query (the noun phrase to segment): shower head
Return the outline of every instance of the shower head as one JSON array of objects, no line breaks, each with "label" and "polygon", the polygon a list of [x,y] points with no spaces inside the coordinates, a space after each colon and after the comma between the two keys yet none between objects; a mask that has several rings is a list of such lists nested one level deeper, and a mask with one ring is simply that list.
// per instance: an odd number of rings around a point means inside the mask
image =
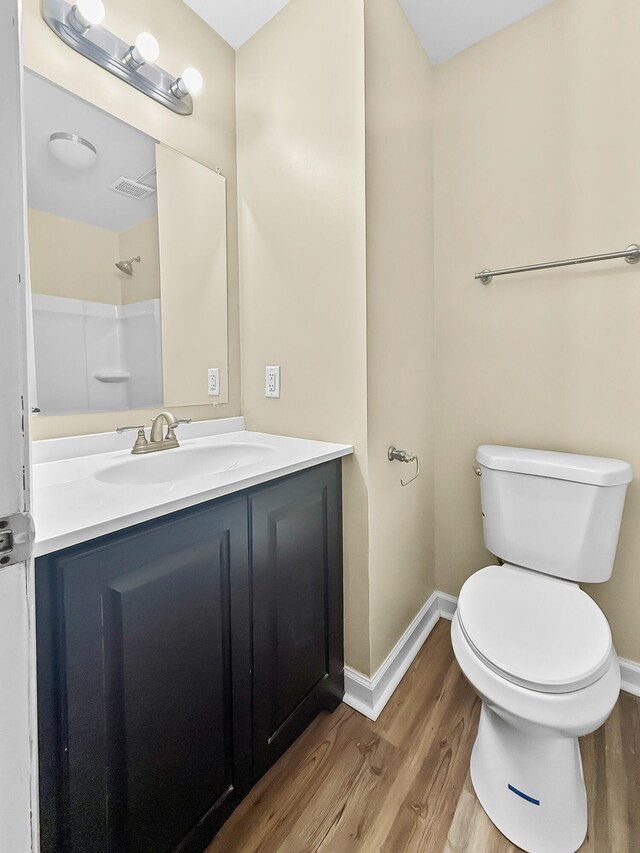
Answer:
[{"label": "shower head", "polygon": [[121,261],[114,263],[117,269],[129,276],[133,275],[133,262],[141,263],[141,257],[137,256],[125,261]]}]

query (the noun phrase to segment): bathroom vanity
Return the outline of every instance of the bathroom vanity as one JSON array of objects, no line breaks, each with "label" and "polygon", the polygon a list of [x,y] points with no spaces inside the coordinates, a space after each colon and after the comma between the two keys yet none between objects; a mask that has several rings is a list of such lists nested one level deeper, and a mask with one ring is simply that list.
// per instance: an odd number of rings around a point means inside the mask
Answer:
[{"label": "bathroom vanity", "polygon": [[[181,448],[137,459],[122,450],[42,463],[35,467],[36,526],[42,520],[36,563],[41,831],[43,853],[152,853],[202,850],[232,809],[322,709],[334,710],[343,695],[341,459],[351,447],[239,432],[183,440]],[[162,483],[169,470],[189,472],[194,460],[208,460],[208,468]],[[65,513],[56,515],[56,495],[65,502]],[[68,498],[73,493],[77,502],[75,519]]]}]

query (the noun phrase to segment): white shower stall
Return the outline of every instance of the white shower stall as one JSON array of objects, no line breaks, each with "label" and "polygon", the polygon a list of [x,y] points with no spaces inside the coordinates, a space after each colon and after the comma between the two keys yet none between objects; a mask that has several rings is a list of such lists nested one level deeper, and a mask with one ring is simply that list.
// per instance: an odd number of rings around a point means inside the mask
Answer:
[{"label": "white shower stall", "polygon": [[163,397],[160,298],[120,305],[33,293],[32,297],[37,404],[42,413],[47,415],[111,411],[161,406]]}]

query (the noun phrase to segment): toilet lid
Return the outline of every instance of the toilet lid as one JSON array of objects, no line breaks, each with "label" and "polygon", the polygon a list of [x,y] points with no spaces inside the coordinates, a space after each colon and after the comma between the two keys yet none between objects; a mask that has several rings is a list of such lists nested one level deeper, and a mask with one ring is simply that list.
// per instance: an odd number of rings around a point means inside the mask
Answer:
[{"label": "toilet lid", "polygon": [[607,667],[612,648],[611,631],[605,616],[592,599],[575,584],[531,571],[506,565],[488,567],[478,571],[465,582],[459,597],[457,615],[464,634],[472,647],[486,665],[509,681],[530,689],[551,693],[571,692],[596,681]]}]

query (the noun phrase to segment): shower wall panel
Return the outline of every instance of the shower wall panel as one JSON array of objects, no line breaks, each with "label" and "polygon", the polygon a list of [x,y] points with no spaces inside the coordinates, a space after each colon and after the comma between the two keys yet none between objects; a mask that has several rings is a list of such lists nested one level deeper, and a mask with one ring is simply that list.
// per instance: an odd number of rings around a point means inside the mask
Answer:
[{"label": "shower wall panel", "polygon": [[36,377],[39,407],[43,414],[55,414],[114,411],[162,405],[162,370],[160,312],[160,301],[155,299],[123,306],[33,293],[34,340]]}]

